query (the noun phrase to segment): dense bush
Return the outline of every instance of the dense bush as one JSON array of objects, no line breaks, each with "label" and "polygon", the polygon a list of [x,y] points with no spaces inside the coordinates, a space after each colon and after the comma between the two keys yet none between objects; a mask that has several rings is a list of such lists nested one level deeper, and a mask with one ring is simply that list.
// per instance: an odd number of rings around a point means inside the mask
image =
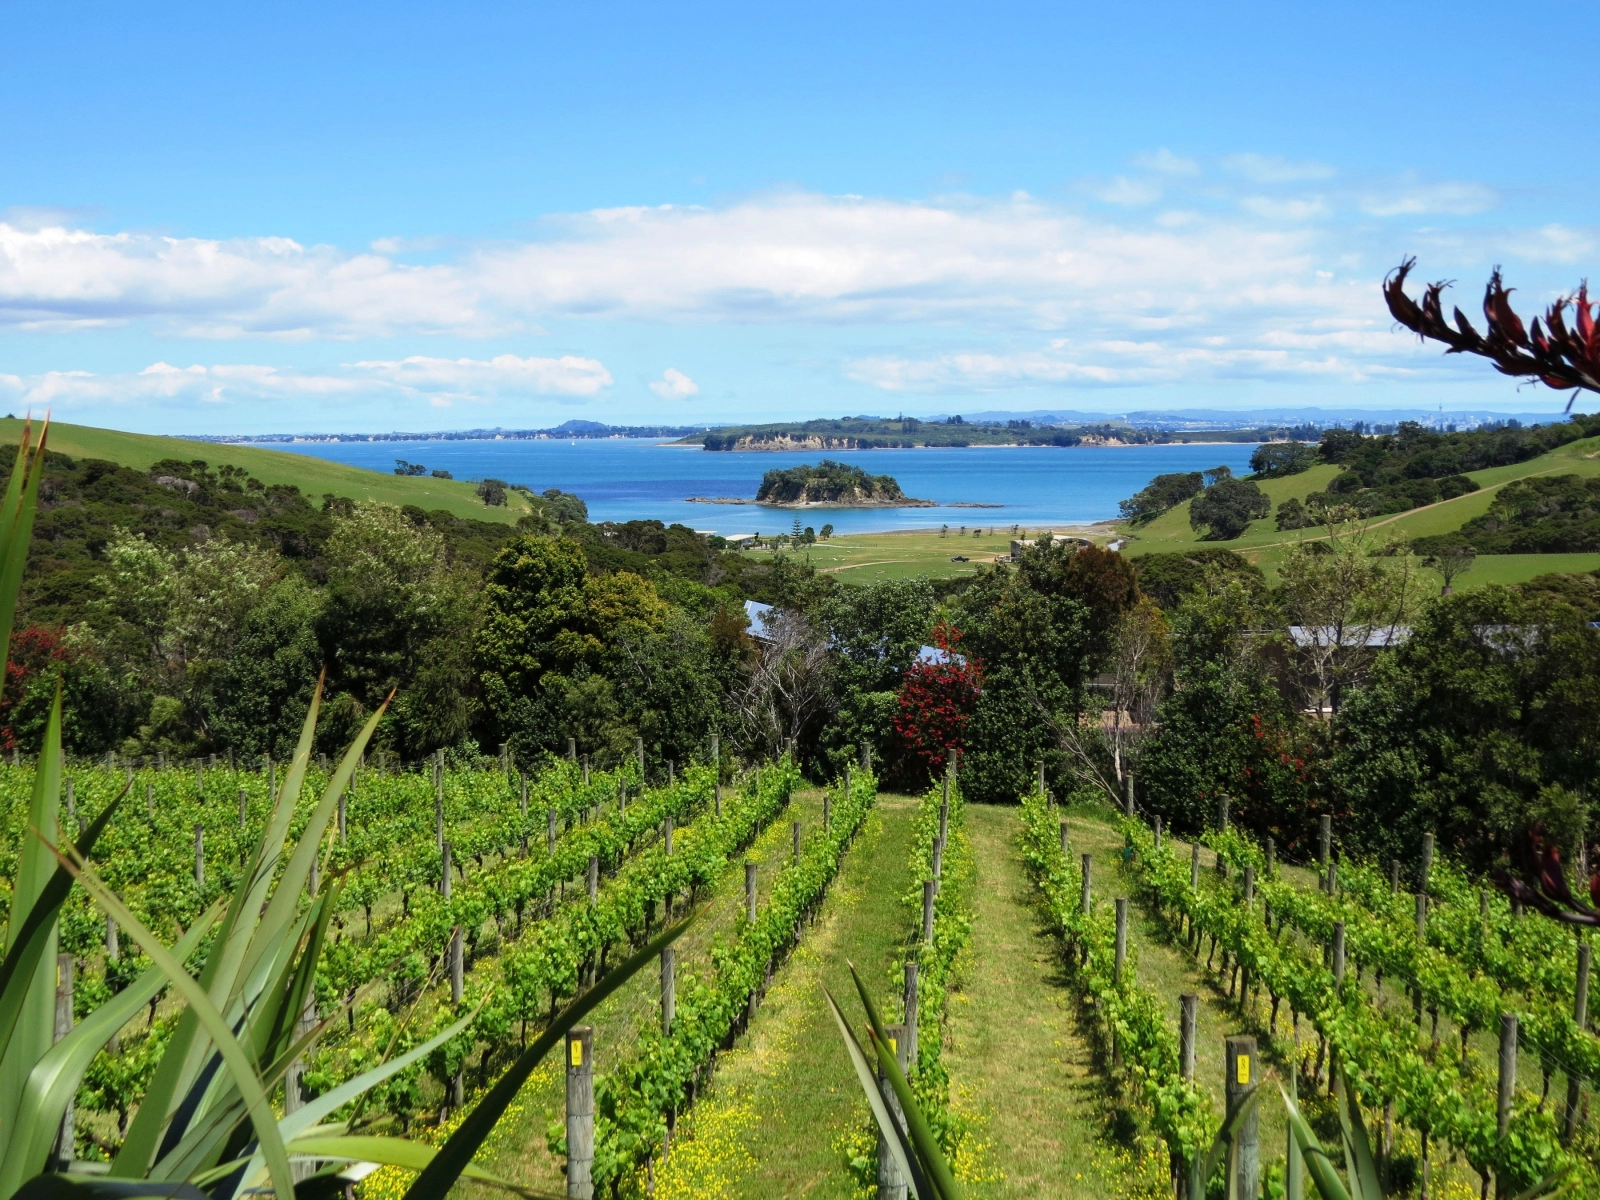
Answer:
[{"label": "dense bush", "polygon": [[1191,502],[1190,523],[1193,529],[1207,529],[1206,540],[1231,540],[1240,536],[1252,521],[1268,515],[1271,507],[1269,499],[1254,482],[1223,477],[1207,488]]}]

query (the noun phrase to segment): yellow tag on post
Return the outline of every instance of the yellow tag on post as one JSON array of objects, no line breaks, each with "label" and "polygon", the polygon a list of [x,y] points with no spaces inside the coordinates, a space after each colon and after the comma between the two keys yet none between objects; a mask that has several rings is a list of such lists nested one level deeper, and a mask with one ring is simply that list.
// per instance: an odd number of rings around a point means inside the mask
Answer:
[{"label": "yellow tag on post", "polygon": [[1250,1083],[1251,1073],[1251,1061],[1249,1055],[1240,1055],[1237,1060],[1236,1075],[1239,1086],[1245,1086]]},{"label": "yellow tag on post", "polygon": [[581,1067],[583,1064],[583,1045],[581,1040],[573,1039],[570,1043],[570,1058],[572,1067]]}]

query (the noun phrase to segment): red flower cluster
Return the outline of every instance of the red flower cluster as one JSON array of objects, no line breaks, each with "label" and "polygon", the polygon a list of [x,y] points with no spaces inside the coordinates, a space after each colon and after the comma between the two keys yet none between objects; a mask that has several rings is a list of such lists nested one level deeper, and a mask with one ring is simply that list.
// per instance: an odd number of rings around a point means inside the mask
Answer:
[{"label": "red flower cluster", "polygon": [[959,658],[954,650],[961,640],[960,631],[942,623],[933,630],[934,644],[946,653],[947,661],[940,663],[918,662],[906,671],[898,697],[899,711],[893,724],[911,758],[924,765],[931,775],[942,770],[952,751],[958,751],[963,746],[963,736],[982,685],[982,664],[977,658]]},{"label": "red flower cluster", "polygon": [[11,725],[11,713],[22,697],[31,678],[69,657],[69,651],[63,643],[61,631],[34,627],[13,632],[6,663],[4,682],[0,690],[0,750],[9,752],[15,745],[15,737]]}]

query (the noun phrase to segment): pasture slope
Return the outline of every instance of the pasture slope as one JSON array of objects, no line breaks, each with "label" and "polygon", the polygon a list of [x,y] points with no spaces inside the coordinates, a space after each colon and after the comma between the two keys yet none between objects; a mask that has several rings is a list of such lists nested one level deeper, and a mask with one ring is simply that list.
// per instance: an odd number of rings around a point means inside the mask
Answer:
[{"label": "pasture slope", "polygon": [[[75,458],[97,458],[142,470],[163,459],[202,460],[213,468],[226,464],[240,467],[267,485],[294,485],[315,504],[325,494],[402,506],[412,504],[426,511],[444,510],[457,517],[511,524],[530,510],[512,492],[505,507],[487,507],[476,495],[472,482],[385,474],[309,456],[256,446],[206,442],[51,422],[48,449]],[[24,422],[14,418],[0,418],[0,444],[16,445]]]}]

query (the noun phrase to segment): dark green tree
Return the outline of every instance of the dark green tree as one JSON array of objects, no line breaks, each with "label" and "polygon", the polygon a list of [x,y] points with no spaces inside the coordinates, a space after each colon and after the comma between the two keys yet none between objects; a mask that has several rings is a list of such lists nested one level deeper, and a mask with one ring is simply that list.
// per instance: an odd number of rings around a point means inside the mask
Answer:
[{"label": "dark green tree", "polygon": [[1190,509],[1190,525],[1196,530],[1207,529],[1207,540],[1231,540],[1240,536],[1252,521],[1268,515],[1271,508],[1270,500],[1255,483],[1246,480],[1222,478],[1193,499]]}]

